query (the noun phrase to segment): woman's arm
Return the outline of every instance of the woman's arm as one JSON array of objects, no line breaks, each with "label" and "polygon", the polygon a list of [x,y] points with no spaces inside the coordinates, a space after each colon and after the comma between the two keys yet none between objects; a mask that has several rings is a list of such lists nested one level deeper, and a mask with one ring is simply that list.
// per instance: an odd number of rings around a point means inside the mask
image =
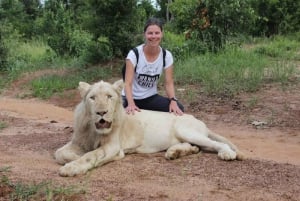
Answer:
[{"label": "woman's arm", "polygon": [[175,92],[173,76],[173,65],[167,68],[166,67],[165,74],[165,88],[167,95],[170,100],[170,102],[169,111],[174,113],[176,115],[182,115],[183,113],[183,111],[179,108],[176,100],[171,100],[171,98],[175,98]]},{"label": "woman's arm", "polygon": [[126,97],[128,104],[128,105],[125,110],[126,110],[127,113],[131,113],[134,114],[134,111],[140,111],[140,110],[135,104],[133,97],[132,89],[132,85],[134,77],[135,72],[135,68],[129,59],[127,59],[126,61],[126,65],[125,82],[125,91]]}]

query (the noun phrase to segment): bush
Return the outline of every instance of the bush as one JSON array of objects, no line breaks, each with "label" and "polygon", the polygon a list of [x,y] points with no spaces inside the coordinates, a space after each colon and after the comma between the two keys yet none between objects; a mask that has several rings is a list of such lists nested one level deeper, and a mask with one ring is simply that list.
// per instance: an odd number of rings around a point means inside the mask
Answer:
[{"label": "bush", "polygon": [[256,0],[252,0],[251,3],[258,17],[256,20],[255,24],[252,28],[252,34],[256,36],[270,36],[278,34],[283,34],[292,33],[296,32],[300,30],[300,20],[299,22],[300,14],[300,2],[292,0],[280,0],[282,1],[274,0],[262,0],[258,1]]},{"label": "bush", "polygon": [[81,56],[81,57],[85,63],[95,64],[102,61],[105,61],[112,58],[113,56],[113,52],[112,47],[107,37],[100,37],[96,40],[98,41],[91,42],[88,47],[84,50]]},{"label": "bush", "polygon": [[[220,49],[224,48],[228,40],[235,35],[243,33],[249,33],[249,28],[254,21],[255,16],[250,4],[249,0],[242,1],[238,0],[227,0],[223,1],[215,0],[206,1],[190,0],[176,0],[170,5],[170,9],[176,18],[172,21],[178,32],[185,31],[186,37],[190,39],[192,43],[200,43],[204,48],[213,51],[217,51]],[[200,52],[204,49],[200,48]]]},{"label": "bush", "polygon": [[1,36],[2,35],[0,32],[0,71],[3,71],[7,69],[7,61],[8,53],[8,49],[5,45]]},{"label": "bush", "polygon": [[176,60],[177,58],[177,60],[186,58],[189,53],[189,50],[184,37],[183,35],[176,34],[169,31],[164,31],[164,38],[162,42],[162,46],[170,51],[173,55]]},{"label": "bush", "polygon": [[10,35],[13,35],[14,33],[12,26],[10,24],[0,23],[0,71],[3,71],[7,70],[8,66],[9,50],[7,43],[10,37]]},{"label": "bush", "polygon": [[90,47],[93,42],[92,40],[93,38],[92,34],[89,33],[83,30],[74,30],[74,31],[70,33],[69,49],[69,53],[74,56],[80,56]]}]

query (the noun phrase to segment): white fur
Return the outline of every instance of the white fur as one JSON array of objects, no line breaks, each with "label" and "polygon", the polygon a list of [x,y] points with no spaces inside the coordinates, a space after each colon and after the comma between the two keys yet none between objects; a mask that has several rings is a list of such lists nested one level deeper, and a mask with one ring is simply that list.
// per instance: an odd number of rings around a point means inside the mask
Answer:
[{"label": "white fur", "polygon": [[242,153],[227,139],[210,131],[203,122],[190,115],[177,116],[169,113],[143,110],[132,115],[126,114],[121,102],[121,90],[123,86],[123,81],[121,80],[112,84],[101,81],[92,85],[82,82],[79,83],[79,90],[82,97],[82,102],[76,108],[74,118],[74,134],[71,141],[56,151],[55,156],[57,162],[63,165],[58,173],[62,176],[73,176],[86,173],[89,170],[95,167],[100,166],[108,162],[123,158],[128,153],[153,153],[167,150],[165,157],[168,159],[175,159],[179,157],[200,152],[198,147],[217,152],[220,159],[225,160],[243,159]]}]

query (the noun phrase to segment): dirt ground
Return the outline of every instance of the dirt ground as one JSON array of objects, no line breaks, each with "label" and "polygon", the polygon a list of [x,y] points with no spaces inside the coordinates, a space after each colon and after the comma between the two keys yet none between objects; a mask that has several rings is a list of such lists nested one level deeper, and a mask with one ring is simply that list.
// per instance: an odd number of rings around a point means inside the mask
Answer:
[{"label": "dirt ground", "polygon": [[[73,109],[80,99],[76,91],[66,92],[75,95],[68,98],[63,98],[56,96],[47,101],[43,101],[31,98],[23,99],[15,98],[20,96],[22,83],[18,83],[0,96],[0,121],[5,122],[8,126],[0,132],[0,168],[12,167],[7,174],[12,181],[32,182],[50,181],[56,185],[69,186],[75,186],[86,191],[80,200],[95,201],[109,200],[120,201],[211,201],[300,201],[300,93],[299,86],[293,86],[283,89],[279,86],[275,85],[266,86],[258,92],[250,94],[241,94],[233,99],[223,99],[211,98],[200,95],[193,98],[193,102],[185,103],[187,113],[191,113],[206,123],[210,129],[225,136],[235,143],[249,158],[244,161],[234,161],[228,162],[219,160],[216,154],[210,153],[201,153],[170,161],[164,159],[164,153],[150,154],[134,154],[126,156],[125,159],[107,164],[91,171],[86,175],[77,176],[72,178],[65,178],[58,175],[59,165],[54,162],[53,155],[54,151],[69,141],[73,131],[72,127]],[[186,97],[187,89],[178,91],[179,96]]]}]

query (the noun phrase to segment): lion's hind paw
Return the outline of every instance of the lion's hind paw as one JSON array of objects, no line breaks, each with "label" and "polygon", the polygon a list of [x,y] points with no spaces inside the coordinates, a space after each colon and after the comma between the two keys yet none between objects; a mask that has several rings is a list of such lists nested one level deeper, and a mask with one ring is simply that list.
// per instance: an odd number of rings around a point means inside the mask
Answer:
[{"label": "lion's hind paw", "polygon": [[223,160],[228,160],[226,161],[231,160],[235,160],[237,156],[236,152],[232,151],[234,150],[228,149],[229,150],[222,149],[224,150],[220,150],[218,153],[219,158]]},{"label": "lion's hind paw", "polygon": [[191,144],[187,143],[180,143],[172,146],[166,151],[165,158],[169,160],[173,160],[183,156],[185,156],[198,153],[199,152],[199,148],[196,146],[192,146]]}]

